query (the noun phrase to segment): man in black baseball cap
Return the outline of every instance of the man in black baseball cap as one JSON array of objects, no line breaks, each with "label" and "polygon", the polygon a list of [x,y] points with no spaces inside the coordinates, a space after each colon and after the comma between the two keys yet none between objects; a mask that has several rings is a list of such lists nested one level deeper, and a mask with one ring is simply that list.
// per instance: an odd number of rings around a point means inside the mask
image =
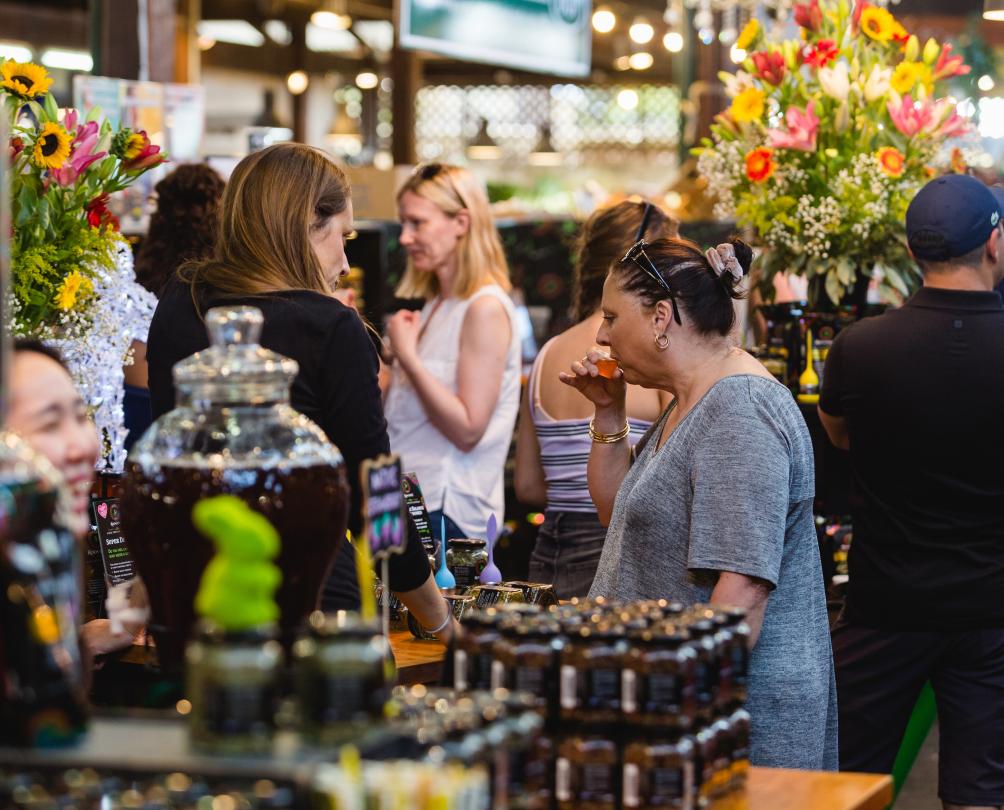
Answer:
[{"label": "man in black baseball cap", "polygon": [[926,681],[931,681],[938,703],[940,738],[939,793],[946,808],[987,808],[1004,806],[1004,432],[987,429],[1004,409],[1004,304],[993,288],[1004,275],[1002,200],[972,176],[952,175],[931,181],[914,197],[905,216],[908,245],[923,274],[923,287],[899,308],[840,331],[826,360],[819,406],[821,421],[834,444],[850,451],[855,485],[847,599],[833,636],[839,706],[840,762],[844,770],[890,772],[916,699]]}]

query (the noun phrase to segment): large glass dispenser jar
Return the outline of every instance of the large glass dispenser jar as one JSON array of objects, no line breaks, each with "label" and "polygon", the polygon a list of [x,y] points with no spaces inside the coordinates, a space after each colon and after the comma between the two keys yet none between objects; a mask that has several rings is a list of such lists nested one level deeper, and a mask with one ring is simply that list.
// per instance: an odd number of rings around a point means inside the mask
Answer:
[{"label": "large glass dispenser jar", "polygon": [[258,342],[264,320],[260,310],[248,306],[210,309],[205,318],[212,346],[176,364],[173,372],[177,396],[176,408],[156,421],[133,448],[128,458],[122,497],[122,521],[126,542],[149,592],[152,630],[162,668],[170,670],[181,665],[194,620],[193,602],[203,572],[215,548],[193,528],[191,508],[201,499],[224,493],[237,496],[270,520],[281,536],[281,552],[276,562],[283,575],[276,599],[281,612],[280,629],[286,641],[317,606],[318,595],[345,535],[349,492],[343,457],[316,424],[290,407],[290,387],[299,370],[296,362],[263,348]]}]

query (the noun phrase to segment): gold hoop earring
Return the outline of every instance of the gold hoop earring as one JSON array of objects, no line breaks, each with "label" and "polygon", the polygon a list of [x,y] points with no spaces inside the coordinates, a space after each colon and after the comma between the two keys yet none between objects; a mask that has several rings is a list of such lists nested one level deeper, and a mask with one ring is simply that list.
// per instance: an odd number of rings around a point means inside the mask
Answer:
[{"label": "gold hoop earring", "polygon": [[663,334],[655,336],[654,341],[659,351],[663,351],[667,349],[670,342],[668,337],[666,334]]}]

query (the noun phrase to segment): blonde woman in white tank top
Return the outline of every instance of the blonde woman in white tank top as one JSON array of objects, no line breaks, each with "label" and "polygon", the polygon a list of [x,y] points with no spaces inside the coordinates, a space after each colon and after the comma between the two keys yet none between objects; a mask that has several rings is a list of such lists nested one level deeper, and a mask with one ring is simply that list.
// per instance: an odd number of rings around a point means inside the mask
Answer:
[{"label": "blonde woman in white tank top", "polygon": [[501,524],[504,508],[503,469],[518,411],[521,361],[507,266],[484,189],[467,170],[441,163],[419,166],[397,194],[402,246],[408,251],[409,266],[395,294],[402,298],[425,298],[422,312],[399,311],[388,322],[388,337],[394,360],[385,408],[392,451],[400,453],[405,470],[417,472],[438,539],[440,511],[446,516],[448,537],[483,537],[488,515],[493,512]]}]

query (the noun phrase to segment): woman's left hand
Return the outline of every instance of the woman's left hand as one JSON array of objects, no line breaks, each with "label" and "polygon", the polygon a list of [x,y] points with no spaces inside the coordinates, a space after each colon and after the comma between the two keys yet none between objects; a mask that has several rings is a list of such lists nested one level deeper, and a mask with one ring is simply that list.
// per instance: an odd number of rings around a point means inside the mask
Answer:
[{"label": "woman's left hand", "polygon": [[391,317],[388,323],[387,332],[391,350],[396,358],[403,360],[414,356],[417,351],[418,338],[421,328],[421,318],[420,313],[406,310],[400,310]]}]

